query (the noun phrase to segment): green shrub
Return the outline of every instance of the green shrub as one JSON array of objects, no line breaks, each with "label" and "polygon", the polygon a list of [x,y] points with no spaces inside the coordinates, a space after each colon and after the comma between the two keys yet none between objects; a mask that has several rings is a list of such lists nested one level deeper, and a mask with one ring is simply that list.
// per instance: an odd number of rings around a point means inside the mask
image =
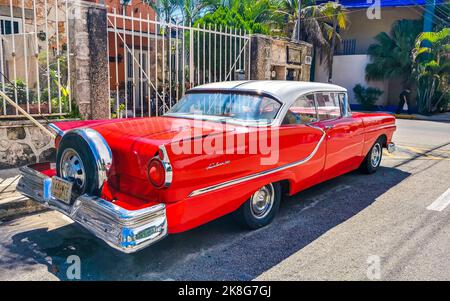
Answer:
[{"label": "green shrub", "polygon": [[[27,102],[27,87],[24,81],[20,79],[16,79],[18,80],[12,81],[10,84],[9,82],[5,84],[5,94],[14,101],[16,100],[16,94],[17,96],[17,103],[20,104],[26,104]],[[32,103],[34,98],[34,94],[32,90],[28,88],[28,98],[30,103]]]},{"label": "green shrub", "polygon": [[356,101],[362,105],[363,109],[368,110],[369,110],[373,109],[375,104],[378,99],[384,92],[381,90],[377,88],[369,87],[366,88],[359,84],[357,84],[353,89]]}]

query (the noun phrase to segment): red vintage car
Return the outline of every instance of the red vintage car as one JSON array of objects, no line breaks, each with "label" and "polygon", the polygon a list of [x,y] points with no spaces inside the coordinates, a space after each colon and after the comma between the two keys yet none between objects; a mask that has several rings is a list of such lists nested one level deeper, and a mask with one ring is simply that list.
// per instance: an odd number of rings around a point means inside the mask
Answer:
[{"label": "red vintage car", "polygon": [[147,118],[64,122],[49,125],[58,135],[55,142],[57,153],[56,163],[41,163],[21,168],[22,177],[18,185],[18,190],[33,199],[70,217],[110,245],[124,252],[131,253],[160,240],[168,234],[186,231],[232,212],[241,223],[252,229],[260,228],[270,223],[277,213],[283,194],[292,195],[311,186],[359,168],[366,173],[374,173],[380,165],[383,147],[393,152],[395,146],[391,140],[396,127],[394,116],[382,113],[351,113],[346,89],[330,84],[284,81],[241,81],[209,84],[193,88],[164,116]]}]

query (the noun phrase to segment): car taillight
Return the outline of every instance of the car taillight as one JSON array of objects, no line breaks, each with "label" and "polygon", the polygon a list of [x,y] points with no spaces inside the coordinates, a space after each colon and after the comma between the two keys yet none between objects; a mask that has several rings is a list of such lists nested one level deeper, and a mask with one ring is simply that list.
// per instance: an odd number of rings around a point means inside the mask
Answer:
[{"label": "car taillight", "polygon": [[165,169],[162,162],[157,158],[155,158],[150,161],[148,168],[148,177],[151,184],[158,188],[162,187],[165,183],[166,180]]},{"label": "car taillight", "polygon": [[62,139],[62,136],[61,135],[57,135],[55,139],[55,147],[57,150]]}]

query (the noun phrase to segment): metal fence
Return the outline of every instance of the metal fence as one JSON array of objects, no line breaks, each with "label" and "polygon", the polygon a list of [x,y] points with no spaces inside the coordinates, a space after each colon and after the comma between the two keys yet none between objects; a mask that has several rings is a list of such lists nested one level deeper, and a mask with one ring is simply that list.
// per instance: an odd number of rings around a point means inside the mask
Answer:
[{"label": "metal fence", "polygon": [[[71,111],[70,74],[70,68],[68,34],[68,0],[0,0],[0,89],[12,99],[18,105],[32,115],[41,116],[64,115]],[[21,116],[16,108],[6,103],[6,101],[0,98],[0,118],[8,118]]]},{"label": "metal fence", "polygon": [[236,28],[204,26],[191,27],[158,21],[156,17],[152,18],[148,15],[137,14],[133,12],[129,15],[118,14],[114,8],[108,13],[109,67],[111,106],[111,118],[157,116],[163,114],[182,97],[187,89],[202,84],[213,82],[250,78],[249,68],[250,56],[250,39],[246,32]]}]

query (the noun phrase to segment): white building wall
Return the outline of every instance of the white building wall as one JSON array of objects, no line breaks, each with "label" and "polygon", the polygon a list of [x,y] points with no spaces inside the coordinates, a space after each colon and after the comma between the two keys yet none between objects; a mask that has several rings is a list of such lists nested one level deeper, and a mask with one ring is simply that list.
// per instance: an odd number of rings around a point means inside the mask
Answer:
[{"label": "white building wall", "polygon": [[[370,61],[369,55],[362,54],[360,55],[348,55],[334,56],[333,67],[333,83],[346,88],[348,92],[350,103],[357,103],[354,97],[353,89],[356,84],[360,84],[366,87],[375,87],[380,89],[384,92],[377,101],[376,105],[386,105],[388,102],[388,81],[373,81],[367,82],[365,79],[365,67]],[[328,72],[324,65],[316,64],[315,71],[315,82],[322,82],[326,83],[328,80]]]}]

